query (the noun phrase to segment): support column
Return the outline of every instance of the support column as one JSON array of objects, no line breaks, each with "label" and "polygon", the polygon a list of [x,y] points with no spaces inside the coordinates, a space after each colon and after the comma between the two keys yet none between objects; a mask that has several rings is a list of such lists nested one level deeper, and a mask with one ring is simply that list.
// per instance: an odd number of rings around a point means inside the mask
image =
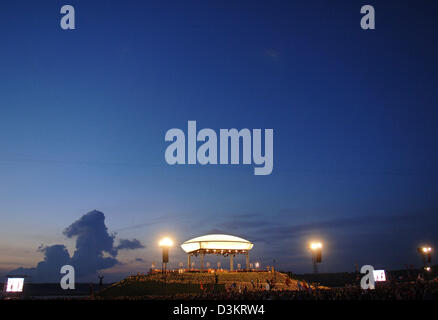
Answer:
[{"label": "support column", "polygon": [[312,260],[313,264],[313,268],[314,274],[317,274],[318,273],[317,260],[317,254],[315,253],[313,253]]},{"label": "support column", "polygon": [[233,261],[234,255],[231,254],[230,257],[230,271],[233,271],[234,269],[234,262]]},{"label": "support column", "polygon": [[201,264],[201,271],[205,270],[204,269],[204,258],[205,254],[203,253],[202,252],[200,256]]},{"label": "support column", "polygon": [[191,267],[191,256],[189,253],[187,256],[187,267],[190,271]]},{"label": "support column", "polygon": [[250,265],[249,256],[249,252],[247,252],[246,255],[246,269],[249,270],[250,270]]}]

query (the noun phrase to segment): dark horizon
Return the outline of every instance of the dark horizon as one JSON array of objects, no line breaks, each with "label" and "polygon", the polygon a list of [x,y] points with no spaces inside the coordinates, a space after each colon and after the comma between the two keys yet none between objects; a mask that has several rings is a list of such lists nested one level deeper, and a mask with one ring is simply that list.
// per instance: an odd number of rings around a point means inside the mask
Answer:
[{"label": "dark horizon", "polygon": [[[362,1],[235,1],[228,3],[199,1],[147,3],[137,0],[75,1],[76,30],[63,30],[60,25],[62,1],[25,1],[4,1],[0,13],[0,28],[4,44],[0,59],[0,276],[15,270],[37,269],[40,275],[58,279],[60,264],[76,263],[80,275],[103,273],[107,279],[144,271],[162,259],[158,239],[170,235],[177,245],[171,251],[171,263],[186,262],[179,244],[194,237],[217,232],[244,237],[255,244],[250,257],[265,266],[276,260],[276,268],[301,273],[312,270],[308,241],[319,240],[325,244],[320,272],[347,271],[366,264],[385,269],[403,269],[406,264],[422,265],[416,249],[423,244],[438,248],[438,125],[438,65],[437,22],[438,3],[421,0],[375,2],[376,30],[362,30],[360,26]],[[273,169],[271,175],[254,176],[254,163],[226,165],[170,165],[165,161],[166,132],[174,127],[187,133],[187,121],[196,121],[199,129],[273,129]]]}]

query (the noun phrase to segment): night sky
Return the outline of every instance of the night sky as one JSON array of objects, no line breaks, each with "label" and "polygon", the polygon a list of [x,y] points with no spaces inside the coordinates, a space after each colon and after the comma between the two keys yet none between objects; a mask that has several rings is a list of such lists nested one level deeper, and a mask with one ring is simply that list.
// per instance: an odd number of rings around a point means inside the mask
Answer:
[{"label": "night sky", "polygon": [[[434,1],[155,1],[4,1],[0,7],[0,275],[20,267],[33,268],[52,247],[67,260],[78,247],[82,230],[71,232],[71,227],[87,224],[84,214],[96,209],[103,213],[105,220],[93,221],[107,243],[95,252],[115,260],[103,269],[108,279],[116,280],[129,273],[143,272],[162,258],[157,244],[160,236],[170,235],[178,244],[193,237],[215,232],[239,236],[254,242],[251,259],[269,265],[299,273],[313,271],[307,241],[319,238],[324,244],[321,272],[354,271],[354,263],[388,269],[402,269],[408,264],[421,265],[416,249],[420,244],[438,245],[438,109],[438,4]],[[274,128],[274,169],[270,176],[254,176],[252,165],[169,166],[164,159],[166,131],[174,127],[187,131],[187,120],[197,120],[198,129]],[[66,3],[76,7],[76,30],[60,29],[60,7]],[[360,29],[361,5],[372,4],[376,11],[376,30]],[[171,250],[171,265],[186,261],[179,245]],[[126,241],[140,241],[138,247],[125,250],[120,246]],[[217,257],[206,259],[215,265]]]}]

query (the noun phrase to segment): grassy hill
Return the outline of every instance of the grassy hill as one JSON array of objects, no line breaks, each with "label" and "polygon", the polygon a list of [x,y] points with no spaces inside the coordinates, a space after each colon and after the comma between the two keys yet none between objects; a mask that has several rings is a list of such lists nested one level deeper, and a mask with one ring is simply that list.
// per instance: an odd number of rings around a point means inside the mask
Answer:
[{"label": "grassy hill", "polygon": [[215,292],[220,293],[229,290],[249,290],[247,291],[259,290],[264,287],[268,281],[274,290],[297,290],[297,281],[289,278],[286,274],[275,272],[275,274],[271,272],[223,272],[217,273],[217,284],[215,274],[206,272],[186,272],[181,274],[175,273],[169,273],[165,276],[159,273],[146,275],[140,274],[134,276],[130,276],[123,280],[112,285],[101,292],[100,295],[103,298],[115,298],[147,296],[162,296],[193,295],[200,294],[204,292]]}]

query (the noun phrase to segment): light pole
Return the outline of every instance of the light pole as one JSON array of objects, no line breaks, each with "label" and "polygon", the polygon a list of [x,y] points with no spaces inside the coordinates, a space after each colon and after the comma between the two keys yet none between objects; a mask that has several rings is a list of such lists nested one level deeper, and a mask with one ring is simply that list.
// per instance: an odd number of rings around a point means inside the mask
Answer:
[{"label": "light pole", "polygon": [[423,266],[423,270],[428,272],[431,271],[431,267],[430,267],[432,259],[432,248],[429,246],[422,246],[424,247],[419,247],[417,250],[420,254],[422,257]]},{"label": "light pole", "polygon": [[162,249],[162,272],[166,274],[167,264],[169,261],[169,248],[173,246],[173,242],[171,238],[165,237],[166,238],[162,238],[159,242],[159,245]]},{"label": "light pole", "polygon": [[322,262],[322,243],[320,242],[311,242],[309,246],[311,251],[312,251],[312,260],[313,264],[314,272],[316,275],[318,273],[317,264]]}]

